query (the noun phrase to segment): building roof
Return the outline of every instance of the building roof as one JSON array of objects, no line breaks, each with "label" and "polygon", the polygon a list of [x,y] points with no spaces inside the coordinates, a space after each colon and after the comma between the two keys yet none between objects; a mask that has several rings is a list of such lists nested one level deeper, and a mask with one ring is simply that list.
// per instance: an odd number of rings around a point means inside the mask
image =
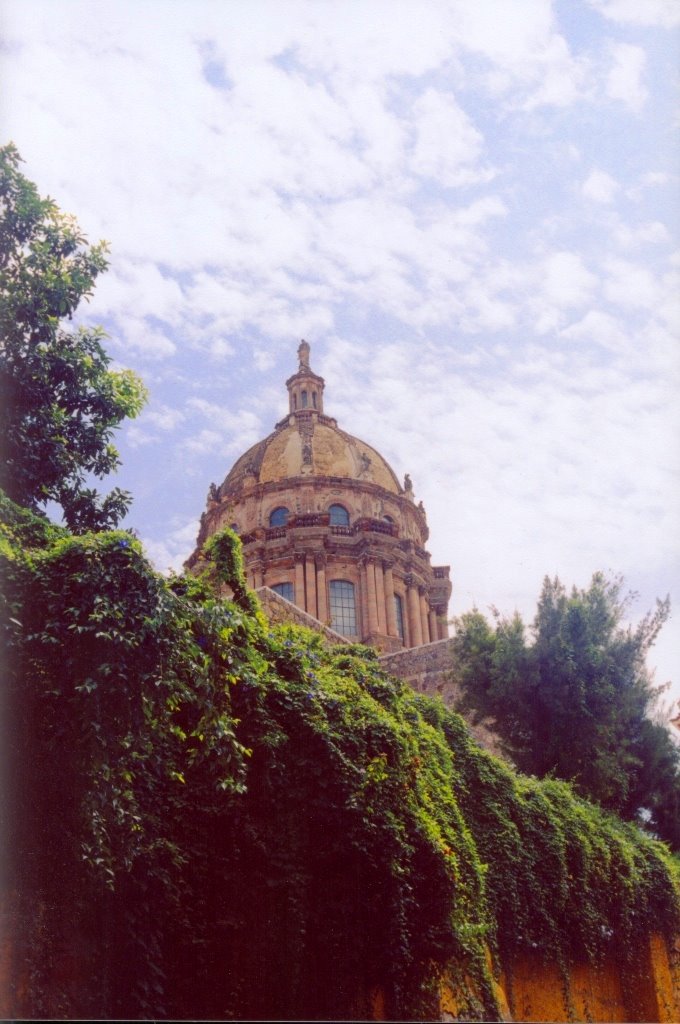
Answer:
[{"label": "building roof", "polygon": [[299,348],[300,368],[286,383],[290,398],[289,413],[268,436],[254,445],[236,461],[219,490],[222,497],[238,493],[246,481],[254,477],[260,483],[270,483],[300,477],[332,477],[372,483],[395,495],[405,493],[389,463],[372,446],[338,428],[336,420],[323,414],[323,399],[324,381],[309,368],[309,346],[304,341]]}]

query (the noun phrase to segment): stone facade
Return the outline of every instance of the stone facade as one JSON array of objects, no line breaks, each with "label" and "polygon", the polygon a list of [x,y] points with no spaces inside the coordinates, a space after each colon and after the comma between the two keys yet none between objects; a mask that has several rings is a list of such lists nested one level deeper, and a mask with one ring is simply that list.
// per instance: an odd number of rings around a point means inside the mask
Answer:
[{"label": "stone facade", "polygon": [[451,591],[448,566],[432,567],[425,545],[429,535],[423,503],[416,503],[408,474],[402,486],[390,466],[374,448],[340,429],[336,420],[324,413],[324,380],[309,367],[309,345],[303,341],[298,349],[299,367],[286,382],[289,395],[289,412],[270,435],[239,458],[221,485],[211,485],[196,549],[187,565],[200,565],[200,549],[208,537],[225,526],[233,527],[242,540],[248,584],[255,589],[267,586],[349,640],[367,643],[385,652],[417,647],[448,636],[447,609]]},{"label": "stone facade", "polygon": [[323,624],[307,613],[265,586],[257,589],[256,593],[263,611],[270,623],[290,623],[320,632],[326,642],[332,645],[338,645],[347,643],[346,638]]},{"label": "stone facade", "polygon": [[[455,711],[457,702],[461,695],[459,687],[454,679],[454,667],[453,640],[444,639],[420,647],[382,655],[380,659],[381,667],[388,673],[406,682],[417,692],[433,697],[440,697],[447,708]],[[468,728],[479,744],[490,752],[498,756],[503,756],[499,737],[486,722],[472,723],[467,721]]]}]

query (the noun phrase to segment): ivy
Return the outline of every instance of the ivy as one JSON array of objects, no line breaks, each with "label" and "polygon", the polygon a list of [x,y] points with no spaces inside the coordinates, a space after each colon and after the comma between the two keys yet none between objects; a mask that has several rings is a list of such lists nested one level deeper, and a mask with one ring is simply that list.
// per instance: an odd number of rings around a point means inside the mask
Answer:
[{"label": "ivy", "polygon": [[[676,865],[665,847],[575,796],[568,784],[519,776],[475,745],[461,718],[384,674],[373,651],[353,644],[327,648],[319,635],[294,626],[270,627],[245,586],[239,541],[227,530],[208,545],[206,575],[164,578],[152,571],[136,539],[126,532],[73,535],[5,502],[0,547],[7,586],[2,626],[7,643],[10,786],[3,813],[12,824],[10,866],[27,963],[32,966],[31,1003],[25,1014],[299,1019],[367,1016],[370,990],[383,989],[390,1019],[426,1019],[436,1014],[438,983],[446,973],[469,994],[466,1019],[494,1019],[498,1014],[486,952],[491,949],[494,970],[510,970],[515,957],[528,948],[557,958],[566,970],[573,959],[631,955],[649,932],[678,933],[679,903]],[[88,984],[58,986],[47,966],[57,956],[65,919],[72,935],[89,935]],[[232,596],[215,597],[214,582]]]}]

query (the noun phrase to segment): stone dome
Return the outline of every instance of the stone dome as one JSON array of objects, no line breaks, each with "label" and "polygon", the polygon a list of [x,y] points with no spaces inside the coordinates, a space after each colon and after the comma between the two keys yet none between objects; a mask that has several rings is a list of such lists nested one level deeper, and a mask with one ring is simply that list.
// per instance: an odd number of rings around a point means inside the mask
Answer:
[{"label": "stone dome", "polygon": [[249,584],[256,589],[266,586],[317,620],[345,636],[391,650],[420,645],[446,636],[446,611],[451,589],[447,567],[432,567],[425,545],[429,534],[423,502],[416,504],[409,475],[402,486],[388,462],[370,445],[339,428],[335,419],[324,414],[323,405],[325,382],[309,366],[309,344],[302,342],[298,350],[299,368],[286,382],[289,395],[289,412],[268,436],[238,458],[221,485],[211,484],[196,548],[188,566],[200,564],[200,550],[207,537],[227,525],[241,536]]},{"label": "stone dome", "polygon": [[261,483],[269,483],[306,475],[323,476],[371,481],[392,494],[402,494],[403,490],[394,472],[385,459],[371,446],[338,428],[335,419],[319,416],[314,425],[313,434],[306,434],[300,431],[300,415],[293,415],[266,438],[256,444],[237,460],[221,487],[219,492],[225,495],[239,490],[248,474],[253,472]]}]

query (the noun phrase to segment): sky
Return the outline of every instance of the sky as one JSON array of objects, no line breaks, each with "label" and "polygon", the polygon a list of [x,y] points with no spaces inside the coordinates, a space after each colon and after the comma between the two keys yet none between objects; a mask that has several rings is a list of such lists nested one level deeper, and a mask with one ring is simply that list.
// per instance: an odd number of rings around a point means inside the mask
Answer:
[{"label": "sky", "polygon": [[475,607],[533,618],[544,575],[584,588],[596,570],[625,578],[634,622],[669,593],[674,611],[650,657],[657,683],[672,681],[671,696],[680,699],[680,300],[678,88],[680,4],[674,0],[168,0],[0,0],[0,121],[24,158],[24,173],[77,219],[90,240],[110,242],[110,264],[80,320],[105,325],[115,365],[134,368],[151,391],[145,412],[118,432],[123,468],[112,482],[133,492],[134,504],[125,524],[138,532],[158,569],[179,568],[193,547],[209,484],[222,481],[238,455],[269,432],[288,409],[284,380],[296,369],[299,339],[310,342],[312,368],[326,378],[325,409],[346,430],[378,448],[401,477],[408,472],[427,510],[433,563],[451,565],[453,616]]}]

